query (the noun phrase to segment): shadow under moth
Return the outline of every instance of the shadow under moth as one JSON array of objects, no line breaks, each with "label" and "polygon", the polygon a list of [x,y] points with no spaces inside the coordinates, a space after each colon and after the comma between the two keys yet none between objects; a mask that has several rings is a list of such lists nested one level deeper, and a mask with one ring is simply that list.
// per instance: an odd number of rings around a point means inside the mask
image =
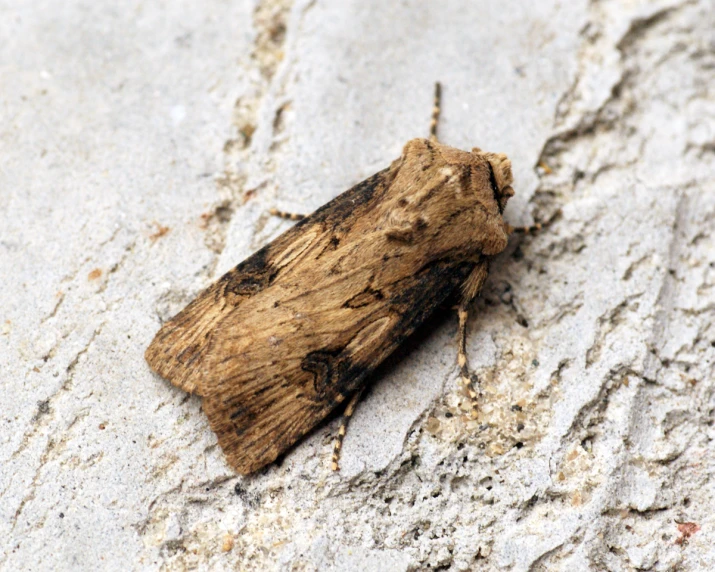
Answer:
[{"label": "shadow under moth", "polygon": [[477,394],[466,363],[465,342],[468,305],[478,294],[487,276],[490,259],[505,249],[509,235],[514,229],[501,218],[508,199],[513,195],[511,165],[506,156],[474,149],[469,152],[439,144],[436,137],[440,90],[437,86],[429,139],[413,139],[406,144],[400,157],[387,167],[333,199],[225,274],[160,329],[144,355],[151,368],[176,386],[203,397],[203,408],[230,465],[241,474],[251,473],[274,461],[343,402],[348,402],[333,453],[333,469],[337,469],[338,455],[348,420],[370,373],[394,350],[456,289],[460,289],[458,359],[462,381],[475,405]]}]

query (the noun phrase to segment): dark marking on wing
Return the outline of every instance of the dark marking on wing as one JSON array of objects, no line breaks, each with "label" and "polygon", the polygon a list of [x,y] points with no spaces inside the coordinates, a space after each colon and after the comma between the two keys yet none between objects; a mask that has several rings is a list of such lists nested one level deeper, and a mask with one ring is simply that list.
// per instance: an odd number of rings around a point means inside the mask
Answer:
[{"label": "dark marking on wing", "polygon": [[368,286],[365,290],[354,296],[344,303],[343,307],[352,308],[354,309],[363,307],[374,303],[384,299],[383,293],[379,290],[375,290]]},{"label": "dark marking on wing", "polygon": [[320,351],[314,351],[306,355],[301,362],[301,369],[305,371],[313,374],[313,385],[318,398],[322,398],[329,386],[332,375],[336,356],[340,352]]},{"label": "dark marking on wing", "polygon": [[434,310],[441,303],[465,280],[475,266],[474,262],[457,262],[446,260],[440,260],[428,265],[415,275],[402,280],[394,290],[394,294],[390,298],[388,304],[395,309],[400,318],[394,328],[394,338],[389,339],[392,350],[402,343]]},{"label": "dark marking on wing", "polygon": [[277,274],[277,269],[271,266],[268,261],[268,256],[271,249],[271,245],[267,245],[235,267],[233,271],[224,275],[218,282],[224,286],[223,291],[241,296],[251,296],[256,294],[268,286],[275,278]]},{"label": "dark marking on wing", "polygon": [[316,256],[316,260],[320,258],[327,253],[337,250],[340,244],[340,238],[337,236],[332,236],[321,252]]},{"label": "dark marking on wing", "polygon": [[229,418],[233,421],[235,435],[239,437],[245,433],[248,430],[255,419],[255,414],[246,407],[239,404]]}]

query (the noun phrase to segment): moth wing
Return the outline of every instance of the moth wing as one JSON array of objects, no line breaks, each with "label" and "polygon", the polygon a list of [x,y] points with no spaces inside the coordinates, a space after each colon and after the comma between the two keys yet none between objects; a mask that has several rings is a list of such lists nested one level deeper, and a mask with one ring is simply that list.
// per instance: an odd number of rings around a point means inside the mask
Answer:
[{"label": "moth wing", "polygon": [[[202,395],[201,381],[205,374],[204,363],[211,335],[217,326],[226,316],[243,302],[262,290],[271,281],[271,269],[269,261],[271,254],[279,250],[278,240],[292,242],[288,236],[284,235],[274,243],[259,251],[226,274],[218,281],[205,290],[182,311],[162,326],[145,352],[145,359],[153,370],[173,384],[188,392]],[[295,228],[287,232],[295,234]]]},{"label": "moth wing", "polygon": [[[265,325],[265,343],[242,338],[242,332],[256,328],[241,310],[227,316],[217,329],[212,342],[210,363],[211,377],[205,384],[203,407],[229,463],[240,474],[250,473],[273,461],[325,418],[331,410],[361,387],[365,379],[469,274],[473,264],[441,261],[395,283],[389,299],[367,301],[361,308],[359,324],[350,320],[349,309],[335,307],[327,313],[320,307],[315,314],[299,318],[279,315],[276,308],[272,313],[273,322]],[[292,334],[285,335],[285,327],[291,327]],[[254,319],[260,320],[261,311],[256,311]],[[283,332],[280,340],[275,332]]]},{"label": "moth wing", "polygon": [[394,166],[377,173],[338,196],[241,263],[204,291],[182,311],[163,325],[145,352],[145,359],[153,370],[173,384],[188,392],[203,395],[202,381],[207,375],[205,360],[214,331],[237,307],[263,290],[299,261],[300,257],[294,255],[300,248],[321,235],[334,230],[347,220],[354,220],[349,214],[359,216],[376,194],[383,192],[393,178]]}]

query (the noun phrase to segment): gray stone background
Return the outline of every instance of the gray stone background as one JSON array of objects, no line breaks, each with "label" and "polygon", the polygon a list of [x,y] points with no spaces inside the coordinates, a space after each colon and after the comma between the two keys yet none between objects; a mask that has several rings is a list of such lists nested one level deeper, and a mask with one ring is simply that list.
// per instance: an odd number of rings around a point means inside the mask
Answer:
[{"label": "gray stone background", "polygon": [[[0,568],[8,570],[182,570],[715,570],[715,243],[715,11],[711,0],[543,1],[300,0],[138,2],[2,1],[0,32],[0,377]],[[197,399],[187,396],[150,372],[142,355],[158,326],[216,278],[289,225],[266,214],[270,206],[306,213],[395,159],[408,138],[426,135],[434,80],[444,83],[442,140],[457,147],[506,152],[514,163],[517,194],[506,211],[512,225],[560,216],[539,236],[516,237],[496,262],[469,328],[469,354],[484,391],[479,421],[463,416],[455,362],[456,317],[446,309],[375,377],[346,438],[341,474],[328,470],[335,419],[318,429],[279,464],[248,478],[237,477],[225,463]]]}]

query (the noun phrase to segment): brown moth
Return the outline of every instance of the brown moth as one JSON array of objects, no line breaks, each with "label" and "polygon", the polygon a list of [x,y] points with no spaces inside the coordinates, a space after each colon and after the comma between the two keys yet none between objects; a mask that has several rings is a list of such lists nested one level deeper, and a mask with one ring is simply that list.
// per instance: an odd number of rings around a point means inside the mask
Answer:
[{"label": "brown moth", "polygon": [[244,475],[271,463],[320,422],[340,403],[349,400],[334,452],[333,466],[335,470],[347,418],[351,415],[368,375],[456,289],[461,289],[459,359],[461,377],[473,400],[477,396],[469,376],[464,348],[468,304],[478,294],[486,278],[490,259],[505,249],[511,229],[501,217],[508,200],[513,195],[511,165],[506,156],[474,149],[469,152],[439,144],[435,138],[440,96],[438,84],[430,139],[413,139],[405,145],[401,156],[386,168],[330,201],[220,278],[161,328],[144,355],[151,368],[180,388],[203,397],[203,408],[231,467]]}]

